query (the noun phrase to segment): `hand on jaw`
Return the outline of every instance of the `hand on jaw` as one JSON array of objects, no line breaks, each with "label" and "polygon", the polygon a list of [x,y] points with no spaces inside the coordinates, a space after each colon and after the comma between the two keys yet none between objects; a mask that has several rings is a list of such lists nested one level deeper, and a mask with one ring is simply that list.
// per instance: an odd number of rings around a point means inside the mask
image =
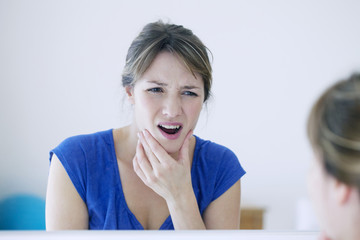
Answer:
[{"label": "hand on jaw", "polygon": [[192,131],[188,133],[179,151],[178,158],[177,160],[170,156],[152,135],[146,130],[144,130],[138,134],[139,139],[137,144],[135,157],[134,157],[133,162],[134,170],[141,180],[149,187],[159,195],[165,199],[167,203],[175,204],[175,201],[179,199],[184,193],[192,192],[191,175],[191,169],[189,155],[189,148]]}]

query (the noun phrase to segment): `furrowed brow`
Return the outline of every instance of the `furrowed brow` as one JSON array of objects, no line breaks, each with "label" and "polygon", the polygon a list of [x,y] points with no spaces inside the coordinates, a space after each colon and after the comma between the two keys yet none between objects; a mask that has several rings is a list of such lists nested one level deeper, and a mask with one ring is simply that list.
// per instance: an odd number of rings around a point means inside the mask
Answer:
[{"label": "furrowed brow", "polygon": [[156,81],[152,81],[154,80],[150,81],[146,81],[149,83],[155,84],[159,86],[167,86],[167,84],[165,83],[160,82]]},{"label": "furrowed brow", "polygon": [[183,89],[188,89],[186,90],[194,89],[198,89],[201,87],[193,86],[189,85],[191,86],[184,86]]}]

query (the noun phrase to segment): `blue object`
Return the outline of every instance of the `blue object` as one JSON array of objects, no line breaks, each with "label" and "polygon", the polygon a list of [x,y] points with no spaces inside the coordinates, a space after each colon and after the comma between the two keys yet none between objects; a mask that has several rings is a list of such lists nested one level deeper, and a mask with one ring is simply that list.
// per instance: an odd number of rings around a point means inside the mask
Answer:
[{"label": "blue object", "polygon": [[45,200],[39,197],[33,195],[23,194],[19,194],[17,195],[13,195],[4,199],[0,201],[0,230],[45,230]]}]

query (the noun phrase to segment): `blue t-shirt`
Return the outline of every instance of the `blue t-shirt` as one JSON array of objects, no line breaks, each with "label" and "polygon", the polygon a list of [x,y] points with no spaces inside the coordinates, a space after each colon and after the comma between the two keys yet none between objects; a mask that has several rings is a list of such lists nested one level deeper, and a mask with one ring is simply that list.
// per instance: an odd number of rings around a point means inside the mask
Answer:
[{"label": "blue t-shirt", "polygon": [[[80,196],[87,206],[89,218],[89,229],[134,229],[139,230],[144,228],[129,209],[125,200],[121,182],[115,150],[112,129],[92,134],[75,136],[65,140],[50,152],[50,162],[54,152],[66,170],[66,171]],[[245,174],[235,154],[230,150],[225,147],[212,142],[203,140],[196,136],[196,142],[191,171],[193,189],[197,200],[201,215],[209,204],[225,192]],[[174,229],[171,218],[169,215],[159,229]]]}]

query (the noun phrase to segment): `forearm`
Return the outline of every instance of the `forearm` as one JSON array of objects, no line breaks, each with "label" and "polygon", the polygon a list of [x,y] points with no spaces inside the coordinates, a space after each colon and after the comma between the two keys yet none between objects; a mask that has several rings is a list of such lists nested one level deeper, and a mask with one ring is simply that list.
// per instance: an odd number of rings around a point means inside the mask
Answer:
[{"label": "forearm", "polygon": [[167,201],[167,203],[175,230],[201,229],[206,229],[206,227],[200,213],[195,195],[191,187],[191,190],[188,190],[187,193],[180,194],[179,196],[173,199]]}]

